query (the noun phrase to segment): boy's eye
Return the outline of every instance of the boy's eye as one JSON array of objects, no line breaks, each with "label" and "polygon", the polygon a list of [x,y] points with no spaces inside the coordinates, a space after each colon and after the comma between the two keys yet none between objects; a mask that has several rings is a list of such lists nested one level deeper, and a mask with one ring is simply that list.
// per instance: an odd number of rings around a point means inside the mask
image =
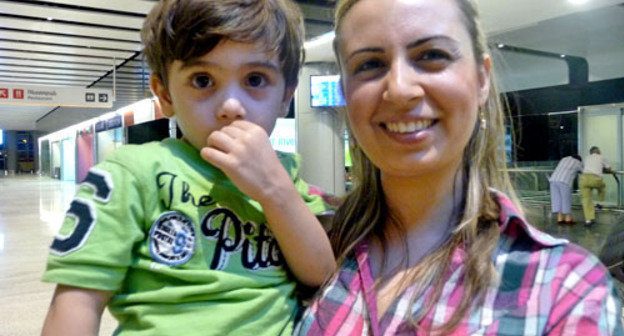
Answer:
[{"label": "boy's eye", "polygon": [[250,86],[255,88],[264,87],[268,82],[267,78],[263,75],[261,74],[256,73],[249,75],[246,80],[247,82],[246,84]]},{"label": "boy's eye", "polygon": [[211,77],[207,75],[203,74],[199,75],[196,75],[192,77],[192,85],[196,88],[201,89],[209,87],[213,85],[213,81]]}]

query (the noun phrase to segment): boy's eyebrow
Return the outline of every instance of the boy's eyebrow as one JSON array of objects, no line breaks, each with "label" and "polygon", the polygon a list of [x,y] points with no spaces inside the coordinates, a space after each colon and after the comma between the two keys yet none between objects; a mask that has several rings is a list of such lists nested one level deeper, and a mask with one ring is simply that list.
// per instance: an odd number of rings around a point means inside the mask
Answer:
[{"label": "boy's eyebrow", "polygon": [[[218,63],[199,59],[191,59],[190,61],[184,62],[180,68],[180,70],[184,70],[189,68],[198,66],[205,67],[210,67],[219,68],[223,67]],[[268,70],[275,72],[281,72],[281,69],[275,64],[269,61],[251,61],[253,62],[244,63],[245,66],[250,67],[258,67],[265,68]]]},{"label": "boy's eyebrow", "polygon": [[[425,37],[412,42],[407,45],[406,49],[410,49],[414,48],[431,41],[440,39],[441,40],[445,40],[451,42],[458,43],[455,39],[445,35],[435,35],[433,36]],[[382,52],[385,50],[380,47],[366,47],[354,51],[348,56],[347,61],[358,54],[363,53],[372,52],[376,53],[377,52]]]}]

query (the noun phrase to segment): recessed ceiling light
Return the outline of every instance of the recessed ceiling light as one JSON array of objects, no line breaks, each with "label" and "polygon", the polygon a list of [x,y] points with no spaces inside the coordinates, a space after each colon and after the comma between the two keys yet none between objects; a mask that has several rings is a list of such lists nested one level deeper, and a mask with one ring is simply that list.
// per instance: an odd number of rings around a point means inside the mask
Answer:
[{"label": "recessed ceiling light", "polygon": [[52,21],[54,19],[51,17],[47,17],[48,22],[49,21]]}]

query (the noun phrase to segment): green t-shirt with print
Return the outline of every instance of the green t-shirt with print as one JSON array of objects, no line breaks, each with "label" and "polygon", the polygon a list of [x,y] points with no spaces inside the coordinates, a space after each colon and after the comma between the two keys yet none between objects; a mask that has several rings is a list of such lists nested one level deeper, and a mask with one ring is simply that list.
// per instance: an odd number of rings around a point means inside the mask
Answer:
[{"label": "green t-shirt with print", "polygon": [[[113,295],[108,307],[120,324],[114,335],[290,335],[297,303],[293,293],[295,283],[287,268],[276,241],[268,228],[260,205],[239,191],[221,171],[202,160],[197,150],[181,140],[167,139],[161,142],[122,146],[104,162],[91,169],[72,202],[60,231],[51,245],[44,281],[73,286],[112,291]],[[302,197],[315,214],[326,209],[320,197],[309,195],[307,184],[297,177],[299,163],[296,155],[277,152],[280,160],[291,176]]]}]

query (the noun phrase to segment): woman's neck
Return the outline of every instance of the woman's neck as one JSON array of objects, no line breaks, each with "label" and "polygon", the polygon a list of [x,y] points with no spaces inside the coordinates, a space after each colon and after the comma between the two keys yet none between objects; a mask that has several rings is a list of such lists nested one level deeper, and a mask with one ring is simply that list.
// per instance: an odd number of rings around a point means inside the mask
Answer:
[{"label": "woman's neck", "polygon": [[459,167],[448,170],[411,178],[402,177],[382,176],[382,186],[387,204],[392,217],[388,218],[384,231],[384,237],[389,246],[407,246],[409,253],[409,263],[414,263],[435,250],[448,239],[454,227],[457,223],[463,199],[462,173]]},{"label": "woman's neck", "polygon": [[382,186],[387,204],[395,220],[399,221],[405,230],[409,231],[420,227],[432,225],[441,221],[447,222],[461,204],[462,200],[462,173],[459,167],[422,176],[408,178],[404,177],[382,176]]}]

